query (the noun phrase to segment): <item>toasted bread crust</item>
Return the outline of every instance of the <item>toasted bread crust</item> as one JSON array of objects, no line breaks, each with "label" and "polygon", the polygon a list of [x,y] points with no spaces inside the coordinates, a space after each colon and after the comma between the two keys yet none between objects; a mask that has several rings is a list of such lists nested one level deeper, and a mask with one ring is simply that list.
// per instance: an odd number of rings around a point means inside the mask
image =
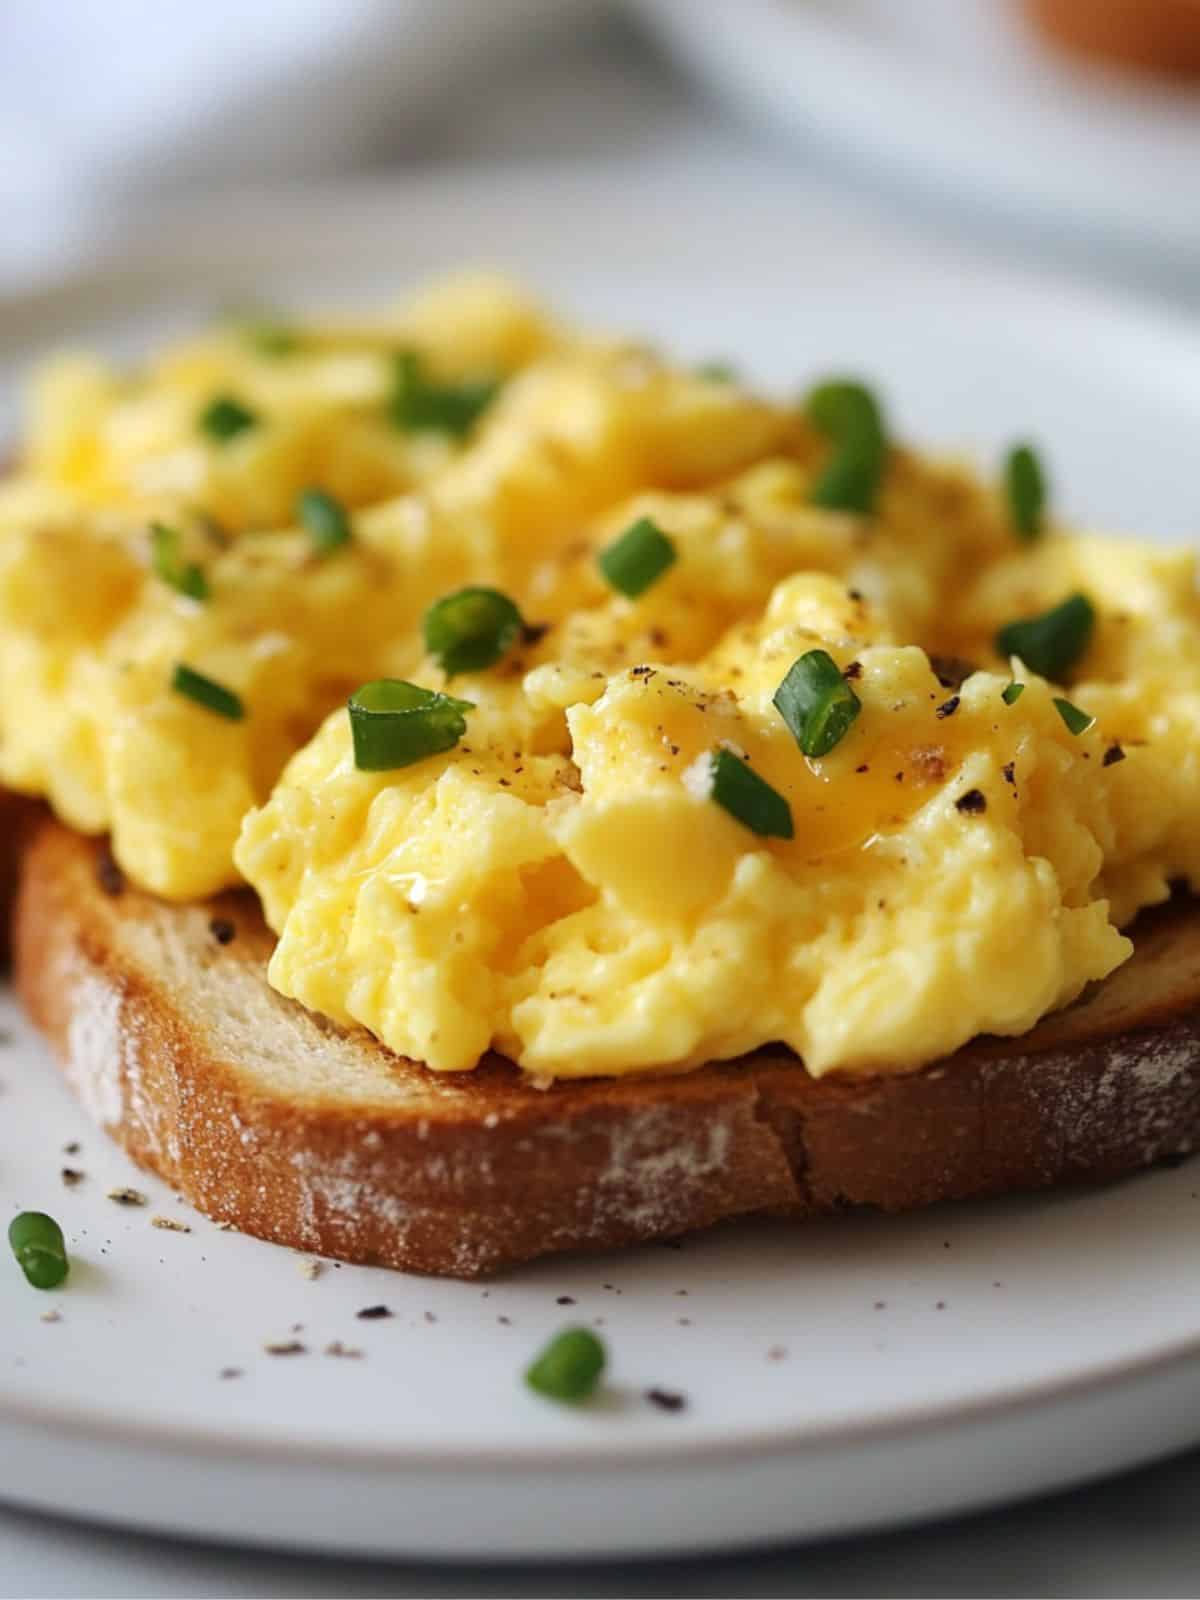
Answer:
[{"label": "toasted bread crust", "polygon": [[41,807],[37,802],[0,787],[0,968],[8,962],[10,923],[17,882],[18,863],[23,843],[32,825],[41,816]]},{"label": "toasted bread crust", "polygon": [[[740,1215],[769,1212],[798,1218],[864,1204],[895,1212],[941,1200],[1112,1177],[1192,1147],[1200,1126],[1200,916],[1190,902],[1144,918],[1132,961],[1088,999],[1017,1041],[980,1041],[917,1074],[854,1080],[812,1079],[794,1058],[778,1049],[679,1076],[577,1081],[538,1091],[511,1064],[491,1059],[473,1073],[443,1076],[391,1055],[367,1036],[342,1032],[268,991],[263,971],[272,940],[250,895],[227,895],[203,908],[168,907],[128,887],[115,894],[97,876],[100,847],[46,821],[25,854],[17,919],[16,980],[30,1014],[54,1044],[81,1099],[135,1160],[160,1173],[206,1214],[264,1238],[333,1257],[471,1278],[556,1250],[606,1248],[676,1235]],[[264,1024],[243,1025],[247,995],[281,1034],[280,1044],[319,1062],[324,1048],[346,1058],[282,1094],[259,1059]],[[148,940],[163,937],[184,948],[184,966],[168,973],[147,959]],[[234,936],[222,944],[210,932],[214,916],[231,924]]]}]

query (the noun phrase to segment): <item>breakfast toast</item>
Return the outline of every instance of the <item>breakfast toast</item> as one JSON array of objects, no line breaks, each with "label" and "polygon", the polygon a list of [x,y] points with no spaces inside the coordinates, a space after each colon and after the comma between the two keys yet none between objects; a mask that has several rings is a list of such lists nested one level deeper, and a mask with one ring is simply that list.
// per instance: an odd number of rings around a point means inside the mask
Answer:
[{"label": "breakfast toast", "polygon": [[45,820],[26,851],[16,918],[16,982],[30,1014],[57,1048],[76,1094],[116,1140],[212,1218],[276,1242],[341,1258],[469,1279],[557,1250],[606,1248],[674,1236],[733,1217],[768,1213],[798,1218],[864,1205],[895,1212],[949,1199],[1111,1178],[1192,1148],[1200,1123],[1200,920],[1191,901],[1175,901],[1138,920],[1134,956],[1107,981],[1018,1040],[981,1039],[921,1071],[901,1076],[814,1080],[795,1057],[778,1048],[680,1075],[581,1080],[540,1088],[509,1063],[492,1057],[471,1073],[439,1074],[392,1054],[365,1032],[340,1028],[274,993],[265,977],[273,939],[251,894],[232,893],[189,907],[168,905],[122,882],[104,846]]}]

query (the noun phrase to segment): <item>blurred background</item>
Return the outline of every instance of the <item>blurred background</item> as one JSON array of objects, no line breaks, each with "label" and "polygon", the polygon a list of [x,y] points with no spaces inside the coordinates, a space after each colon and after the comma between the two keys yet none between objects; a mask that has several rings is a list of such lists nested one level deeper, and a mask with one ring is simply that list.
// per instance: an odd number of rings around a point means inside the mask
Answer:
[{"label": "blurred background", "polygon": [[795,180],[798,204],[868,207],[918,229],[976,238],[992,251],[1041,258],[1191,305],[1200,304],[1200,0],[210,0],[202,8],[145,0],[43,0],[5,7],[0,29],[0,194],[8,201],[0,234],[0,288],[24,287],[68,272],[131,228],[207,189],[351,181],[380,183],[416,171],[601,167],[708,176],[715,211],[727,186],[782,172]]}]

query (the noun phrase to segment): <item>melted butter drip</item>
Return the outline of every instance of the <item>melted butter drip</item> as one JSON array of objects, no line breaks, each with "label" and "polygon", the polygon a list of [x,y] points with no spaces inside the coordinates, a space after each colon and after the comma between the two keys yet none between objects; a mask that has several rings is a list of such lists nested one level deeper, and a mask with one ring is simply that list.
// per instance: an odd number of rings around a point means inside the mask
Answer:
[{"label": "melted butter drip", "polygon": [[[785,861],[818,861],[866,848],[878,837],[899,829],[945,784],[952,781],[965,756],[969,738],[958,730],[954,715],[938,718],[934,700],[892,712],[868,705],[841,744],[823,760],[805,757],[781,719],[777,728],[731,714],[732,702],[715,695],[672,693],[662,719],[656,730],[663,748],[660,770],[678,777],[705,752],[724,742],[790,802],[796,834],[792,841],[770,839],[762,842]],[[609,759],[619,767],[632,757],[619,738]]]}]

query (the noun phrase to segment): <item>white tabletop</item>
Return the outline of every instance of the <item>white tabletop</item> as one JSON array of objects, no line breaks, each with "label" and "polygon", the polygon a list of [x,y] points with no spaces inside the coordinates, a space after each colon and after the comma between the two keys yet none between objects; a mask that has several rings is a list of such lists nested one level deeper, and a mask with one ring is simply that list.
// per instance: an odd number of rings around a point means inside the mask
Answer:
[{"label": "white tabletop", "polygon": [[[219,1548],[67,1523],[0,1506],[0,1596],[122,1596],[527,1595],[949,1595],[953,1594],[1194,1595],[1200,1562],[1200,1452],[1073,1493],[985,1515],[886,1535],[757,1555],[583,1567],[493,1568],[382,1564]],[[553,156],[557,162],[703,163],[713,172],[803,160],[717,120],[631,30],[590,14],[574,38],[559,34],[467,111],[461,105],[450,123],[430,130],[418,156],[428,162],[491,164]],[[908,200],[846,176],[860,200],[895,216],[907,210],[911,226],[954,230],[954,218],[913,212]],[[1143,283],[1143,292],[1191,299],[1187,287]],[[1101,260],[1092,269],[1109,276],[1121,270]],[[813,154],[811,161],[829,171],[829,158]]]}]

